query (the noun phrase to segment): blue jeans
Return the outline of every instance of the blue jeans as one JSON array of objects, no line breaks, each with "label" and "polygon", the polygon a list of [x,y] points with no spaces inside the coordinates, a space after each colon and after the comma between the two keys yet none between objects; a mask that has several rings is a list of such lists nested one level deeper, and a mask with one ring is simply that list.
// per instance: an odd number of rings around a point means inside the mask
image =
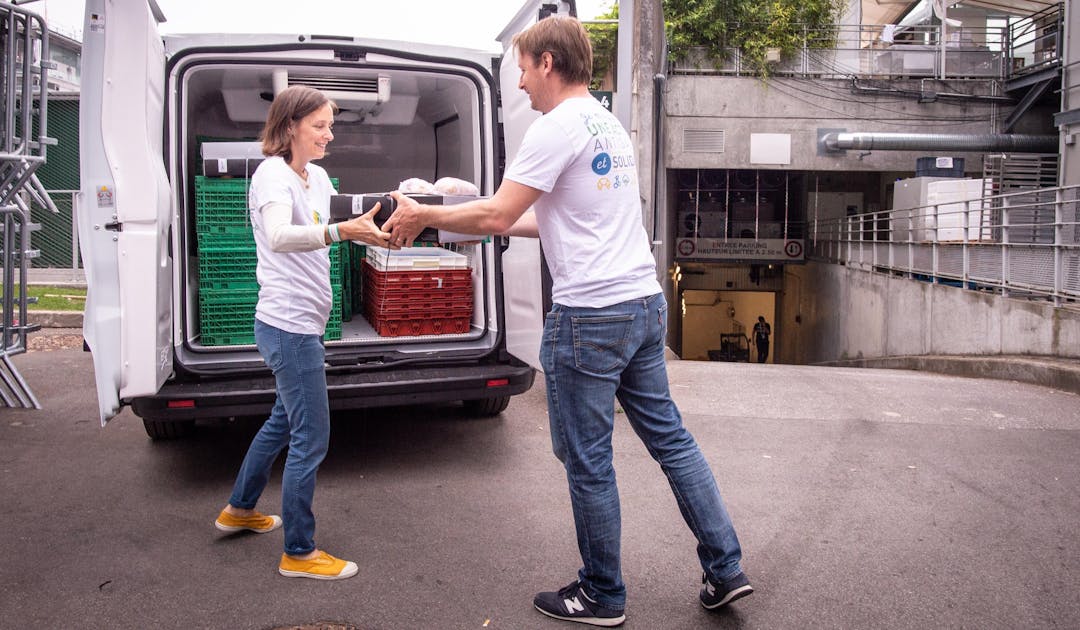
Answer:
[{"label": "blue jeans", "polygon": [[318,467],[325,457],[329,443],[330,419],[324,362],[325,354],[320,336],[290,333],[255,320],[255,334],[258,350],[275,376],[277,397],[269,417],[253,439],[239,471],[229,503],[235,507],[247,509],[254,508],[268,481],[272,466],[282,450],[288,447],[282,482],[282,513],[285,554],[302,555],[314,550],[315,520],[311,509]]},{"label": "blue jeans", "polygon": [[682,424],[682,418],[670,395],[664,353],[667,305],[662,294],[601,308],[572,308],[556,304],[546,318],[540,359],[545,372],[553,450],[566,469],[580,555],[584,564],[578,575],[587,592],[605,607],[621,611],[625,606],[626,592],[620,569],[621,516],[619,498],[612,461],[612,440],[615,400],[619,401],[630,424],[667,477],[683,517],[700,544],[696,547],[704,572],[715,581],[730,578],[740,571],[741,548],[713,475],[696,442]]}]

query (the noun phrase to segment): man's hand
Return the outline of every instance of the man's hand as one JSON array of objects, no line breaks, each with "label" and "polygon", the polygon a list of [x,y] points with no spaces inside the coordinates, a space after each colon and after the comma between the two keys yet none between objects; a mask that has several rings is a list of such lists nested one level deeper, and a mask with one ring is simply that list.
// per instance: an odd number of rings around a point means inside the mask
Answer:
[{"label": "man's hand", "polygon": [[396,247],[409,247],[426,226],[423,222],[422,211],[419,204],[411,198],[397,191],[389,192],[398,205],[388,220],[382,226],[382,231],[390,233],[390,245]]}]

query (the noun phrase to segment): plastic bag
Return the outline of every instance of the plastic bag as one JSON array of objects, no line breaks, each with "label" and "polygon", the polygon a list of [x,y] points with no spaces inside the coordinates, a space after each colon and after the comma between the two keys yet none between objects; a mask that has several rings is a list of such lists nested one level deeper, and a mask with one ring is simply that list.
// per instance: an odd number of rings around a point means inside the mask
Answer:
[{"label": "plastic bag", "polygon": [[475,196],[479,196],[479,190],[477,186],[468,181],[452,177],[443,177],[435,182],[434,187],[438,193],[446,195]]},{"label": "plastic bag", "polygon": [[420,178],[410,178],[400,182],[398,191],[407,194],[437,194],[438,192],[433,184]]}]

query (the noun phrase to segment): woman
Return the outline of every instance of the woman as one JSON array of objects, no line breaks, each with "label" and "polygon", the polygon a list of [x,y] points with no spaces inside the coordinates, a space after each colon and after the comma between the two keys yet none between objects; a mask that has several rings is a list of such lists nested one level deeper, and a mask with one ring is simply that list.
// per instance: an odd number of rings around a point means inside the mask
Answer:
[{"label": "woman", "polygon": [[[272,103],[261,137],[263,152],[267,157],[253,174],[249,197],[258,260],[257,277],[260,286],[254,333],[258,350],[274,374],[277,396],[273,409],[248,449],[228,503],[215,522],[219,530],[232,532],[244,530],[265,533],[284,525],[284,551],[279,564],[280,575],[328,580],[348,578],[357,573],[357,565],[317,549],[314,542],[315,521],[311,509],[318,468],[328,449],[330,422],[322,340],[332,303],[328,246],[342,239],[387,247],[389,236],[372,222],[379,206],[359,218],[331,225],[327,223],[332,185],[324,169],[309,162],[323,157],[331,140],[335,104],[319,91],[303,86],[292,86],[279,93]],[[282,517],[258,513],[254,508],[267,483],[273,462],[284,448],[289,447],[282,480]]]}]

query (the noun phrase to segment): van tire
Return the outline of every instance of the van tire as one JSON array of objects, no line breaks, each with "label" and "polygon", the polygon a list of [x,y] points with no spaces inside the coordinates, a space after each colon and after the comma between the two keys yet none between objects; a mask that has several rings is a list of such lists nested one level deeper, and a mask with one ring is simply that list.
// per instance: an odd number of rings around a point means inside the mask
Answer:
[{"label": "van tire", "polygon": [[467,400],[463,401],[465,412],[470,416],[479,418],[496,416],[507,408],[510,400],[509,396],[474,400]]},{"label": "van tire", "polygon": [[182,438],[189,435],[194,431],[195,425],[195,420],[181,420],[163,421],[143,419],[144,427],[148,436],[153,440],[168,440]]}]

